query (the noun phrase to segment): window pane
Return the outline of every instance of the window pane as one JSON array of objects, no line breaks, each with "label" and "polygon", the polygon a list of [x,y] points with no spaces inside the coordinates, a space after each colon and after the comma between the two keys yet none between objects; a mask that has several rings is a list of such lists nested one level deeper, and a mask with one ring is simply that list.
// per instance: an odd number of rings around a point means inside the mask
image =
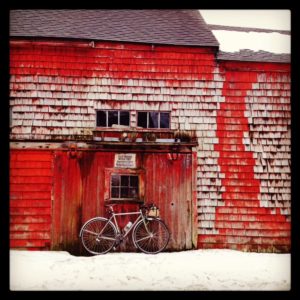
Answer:
[{"label": "window pane", "polygon": [[139,177],[135,175],[123,175],[115,174],[111,176],[111,198],[114,199],[120,199],[125,198],[138,199],[139,197],[139,180],[138,182]]},{"label": "window pane", "polygon": [[138,198],[138,189],[136,188],[129,188],[129,197],[132,198]]},{"label": "window pane", "polygon": [[147,128],[147,112],[138,112],[138,126],[140,127]]},{"label": "window pane", "polygon": [[113,187],[111,190],[111,198],[120,198],[119,191],[120,190],[119,187]]},{"label": "window pane", "polygon": [[121,176],[121,186],[126,187],[130,186],[129,185],[129,176]]},{"label": "window pane", "polygon": [[158,112],[149,112],[149,128],[158,128]]},{"label": "window pane", "polygon": [[108,127],[112,127],[113,124],[118,124],[118,111],[108,111]]},{"label": "window pane", "polygon": [[170,127],[169,122],[170,122],[169,117],[170,119],[170,114],[168,113],[160,113],[160,128],[168,128]]},{"label": "window pane", "polygon": [[96,119],[97,127],[107,127],[106,120],[106,111],[97,111],[97,117],[96,115],[97,121]]},{"label": "window pane", "polygon": [[129,112],[127,111],[120,111],[120,125],[130,126],[129,125]]},{"label": "window pane", "polygon": [[138,187],[138,176],[130,176],[130,187]]},{"label": "window pane", "polygon": [[129,191],[128,187],[122,187],[121,190],[121,198],[129,198]]},{"label": "window pane", "polygon": [[120,186],[120,176],[118,175],[112,175],[111,180],[112,186]]}]

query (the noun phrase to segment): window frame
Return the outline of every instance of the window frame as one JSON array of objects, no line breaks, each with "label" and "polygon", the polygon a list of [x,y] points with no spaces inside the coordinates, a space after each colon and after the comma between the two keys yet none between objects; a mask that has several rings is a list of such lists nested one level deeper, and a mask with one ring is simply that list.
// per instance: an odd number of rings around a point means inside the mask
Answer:
[{"label": "window frame", "polygon": [[[109,121],[108,118],[108,112],[113,111],[118,113],[118,124],[116,125],[127,126],[128,128],[130,127],[131,117],[131,112],[130,110],[114,109],[97,109],[96,112],[96,118],[95,122],[96,128],[113,128],[113,126],[108,126]],[[99,111],[105,112],[106,116],[106,126],[98,126],[98,118],[97,116]],[[121,112],[128,112],[129,120],[128,125],[124,125],[120,124],[121,115],[120,117]]]},{"label": "window frame", "polygon": [[[136,126],[144,129],[157,130],[157,129],[162,130],[170,130],[171,128],[171,111],[160,111],[146,110],[142,110],[140,111],[136,111],[137,114],[136,119]],[[150,113],[154,113],[158,113],[158,127],[149,127],[149,117]],[[147,113],[147,127],[142,127],[138,125],[139,116],[137,115],[140,113]],[[159,126],[161,126],[161,113],[168,113],[169,115],[169,123],[167,128],[163,128]]]},{"label": "window frame", "polygon": [[[143,203],[145,198],[145,170],[141,169],[132,169],[106,168],[105,171],[105,179],[104,198],[105,202],[118,203]],[[112,175],[119,175],[138,176],[138,197],[136,198],[112,198]]]}]

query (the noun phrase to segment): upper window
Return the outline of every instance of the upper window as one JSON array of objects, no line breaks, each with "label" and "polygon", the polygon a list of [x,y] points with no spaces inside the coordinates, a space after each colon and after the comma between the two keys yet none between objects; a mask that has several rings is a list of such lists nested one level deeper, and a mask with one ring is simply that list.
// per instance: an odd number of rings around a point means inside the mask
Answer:
[{"label": "upper window", "polygon": [[149,112],[138,112],[138,125],[139,127],[148,128],[170,128],[170,113],[168,112],[151,112],[147,111]]},{"label": "upper window", "polygon": [[96,123],[97,127],[111,127],[114,125],[120,125],[129,126],[130,119],[129,112],[130,111],[116,110],[100,110],[96,112],[96,116],[97,120]]}]

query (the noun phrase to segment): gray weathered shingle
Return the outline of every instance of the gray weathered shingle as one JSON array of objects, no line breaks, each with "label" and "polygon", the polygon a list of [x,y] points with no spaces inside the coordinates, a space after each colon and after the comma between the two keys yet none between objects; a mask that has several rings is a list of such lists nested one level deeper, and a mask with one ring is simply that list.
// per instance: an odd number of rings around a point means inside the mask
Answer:
[{"label": "gray weathered shingle", "polygon": [[10,15],[10,37],[34,37],[69,38],[114,41],[135,42],[144,43],[195,46],[210,46],[217,47],[219,44],[200,14],[198,10],[176,10],[171,10],[11,10]]},{"label": "gray weathered shingle", "polygon": [[274,33],[278,33],[287,35],[291,35],[291,31],[287,30],[267,29],[263,28],[241,27],[233,26],[222,25],[212,24],[207,24],[210,29],[213,30],[222,30],[231,31],[250,32],[255,32]]},{"label": "gray weathered shingle", "polygon": [[217,59],[220,60],[231,60],[235,61],[264,62],[289,63],[290,63],[291,59],[291,58],[290,54],[277,54],[264,51],[260,50],[261,51],[255,51],[247,49],[244,49],[237,52],[224,52],[222,51],[218,52]]}]

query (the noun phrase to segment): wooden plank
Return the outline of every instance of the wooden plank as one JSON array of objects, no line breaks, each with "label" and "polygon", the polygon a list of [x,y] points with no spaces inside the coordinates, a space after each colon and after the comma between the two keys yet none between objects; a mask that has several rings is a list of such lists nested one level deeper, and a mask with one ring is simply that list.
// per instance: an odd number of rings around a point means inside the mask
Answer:
[{"label": "wooden plank", "polygon": [[[12,164],[11,165],[11,169],[51,169],[52,167],[52,161],[49,159],[48,161],[48,154],[47,156],[47,161],[27,161],[29,160],[16,161]],[[29,156],[27,155],[25,155],[25,158]]]},{"label": "wooden plank", "polygon": [[64,157],[62,151],[55,151],[54,168],[54,175],[55,180],[54,181],[53,194],[54,200],[53,198],[52,219],[52,226],[51,245],[51,249],[59,249],[59,245],[61,244],[62,240],[60,232],[60,228],[62,227],[62,221],[61,214],[62,210],[61,205],[62,207],[63,189],[63,171],[65,166],[64,163]]},{"label": "wooden plank", "polygon": [[193,206],[193,166],[194,168],[193,161],[193,155],[194,154],[190,153],[184,155],[185,159],[183,162],[183,167],[185,170],[185,176],[180,180],[184,182],[185,189],[184,187],[184,194],[182,198],[186,200],[185,203],[186,219],[184,224],[184,228],[187,228],[186,235],[185,233],[186,247],[187,249],[191,249],[193,246]]},{"label": "wooden plank", "polygon": [[39,208],[33,207],[10,207],[10,217],[19,216],[25,217],[26,216],[37,216],[42,217],[46,216],[51,216],[51,208],[43,207]]},{"label": "wooden plank", "polygon": [[54,195],[53,222],[53,226],[51,244],[51,249],[64,249],[73,253],[77,252],[79,244],[78,235],[80,229],[81,211],[81,200],[82,186],[79,167],[77,159],[70,158],[67,152],[57,151],[55,156],[54,171],[55,180]]},{"label": "wooden plank", "polygon": [[51,224],[52,219],[51,218],[50,214],[48,212],[48,215],[39,215],[41,214],[35,215],[11,215],[10,218],[10,223],[13,224],[17,224],[38,223],[44,223]]},{"label": "wooden plank", "polygon": [[193,152],[192,155],[193,162],[192,175],[192,236],[193,248],[196,248],[197,246],[197,240],[198,234],[197,227],[198,219],[197,200],[197,173],[198,165],[197,156],[197,152]]},{"label": "wooden plank", "polygon": [[10,199],[15,202],[15,200],[45,200],[47,199],[51,204],[51,192],[49,191],[37,192],[39,191],[11,191],[10,195]]},{"label": "wooden plank", "polygon": [[50,151],[45,152],[39,151],[32,151],[28,153],[25,152],[27,151],[23,151],[19,154],[18,152],[17,157],[17,161],[20,162],[27,162],[31,161],[35,163],[38,162],[51,162],[52,160],[52,155]]},{"label": "wooden plank", "polygon": [[52,190],[52,186],[48,184],[41,184],[31,183],[33,184],[28,183],[26,184],[10,184],[10,191],[11,193],[16,192],[49,192]]},{"label": "wooden plank", "polygon": [[80,165],[80,170],[83,182],[83,191],[90,191],[88,192],[82,192],[82,224],[87,220],[98,215],[104,215],[104,191],[105,171],[105,161],[110,160],[107,154],[98,153],[86,153],[82,159]]},{"label": "wooden plank", "polygon": [[10,248],[21,248],[33,250],[43,250],[49,248],[50,239],[42,239],[44,240],[38,239],[11,239],[10,242]]},{"label": "wooden plank", "polygon": [[10,175],[15,177],[19,176],[24,177],[31,176],[29,177],[36,176],[44,176],[49,177],[53,175],[51,169],[11,169],[10,171]]},{"label": "wooden plank", "polygon": [[16,200],[18,201],[12,200],[10,202],[10,207],[13,208],[40,208],[38,207],[45,208],[50,208],[51,206],[51,201],[47,200],[49,199],[44,199],[40,200],[36,199],[38,200]]},{"label": "wooden plank", "polygon": [[20,239],[28,240],[32,239],[41,240],[50,240],[50,232],[42,232],[35,231],[31,232],[11,232],[10,235],[10,240],[22,240]]},{"label": "wooden plank", "polygon": [[13,184],[47,184],[52,185],[53,179],[53,177],[49,176],[48,177],[42,176],[24,176],[26,177],[18,176],[11,176],[10,179],[10,183]]},{"label": "wooden plank", "polygon": [[10,231],[11,233],[16,232],[40,232],[44,231],[48,233],[48,234],[50,233],[51,225],[50,223],[31,223],[23,224],[15,223],[10,225]]}]

